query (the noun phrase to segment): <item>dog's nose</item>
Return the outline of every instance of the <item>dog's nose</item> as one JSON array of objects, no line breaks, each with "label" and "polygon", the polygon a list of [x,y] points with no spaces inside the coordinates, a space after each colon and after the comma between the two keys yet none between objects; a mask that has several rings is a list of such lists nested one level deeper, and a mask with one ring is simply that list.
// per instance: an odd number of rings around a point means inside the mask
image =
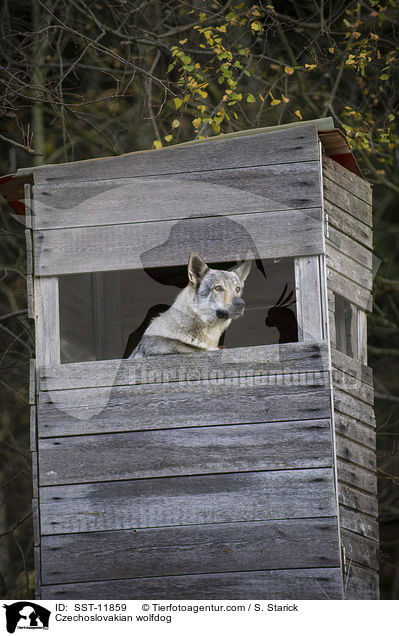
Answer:
[{"label": "dog's nose", "polygon": [[242,298],[238,297],[235,297],[232,302],[233,306],[237,308],[244,308],[245,306],[245,302]]}]

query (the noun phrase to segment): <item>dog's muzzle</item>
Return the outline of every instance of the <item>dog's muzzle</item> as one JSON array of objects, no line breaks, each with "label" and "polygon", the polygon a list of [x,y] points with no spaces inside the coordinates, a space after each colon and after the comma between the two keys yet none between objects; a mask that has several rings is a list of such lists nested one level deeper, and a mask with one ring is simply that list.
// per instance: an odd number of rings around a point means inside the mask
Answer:
[{"label": "dog's muzzle", "polygon": [[217,309],[216,314],[218,318],[231,319],[239,318],[243,315],[245,306],[245,302],[241,297],[237,297],[233,299],[233,300],[231,305],[224,309]]}]

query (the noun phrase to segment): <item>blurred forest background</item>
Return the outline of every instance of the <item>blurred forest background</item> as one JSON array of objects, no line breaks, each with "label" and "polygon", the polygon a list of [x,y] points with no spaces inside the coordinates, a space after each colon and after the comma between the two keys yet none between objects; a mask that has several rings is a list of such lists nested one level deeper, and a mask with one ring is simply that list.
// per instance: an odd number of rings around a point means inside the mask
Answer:
[{"label": "blurred forest background", "polygon": [[[0,11],[0,145],[0,174],[5,175],[30,165],[64,162],[155,148],[217,134],[332,115],[346,133],[366,178],[374,185],[375,271],[373,312],[369,316],[369,359],[375,373],[381,546],[380,552],[381,598],[399,599],[399,375],[396,369],[399,357],[399,238],[397,221],[399,197],[398,68],[399,11],[397,1],[290,0],[274,2],[195,0],[2,0]],[[29,444],[28,368],[34,349],[34,331],[27,316],[24,227],[14,219],[3,200],[0,219],[1,247],[0,297],[0,402],[0,598],[33,598],[33,547],[31,513],[31,477]]]}]

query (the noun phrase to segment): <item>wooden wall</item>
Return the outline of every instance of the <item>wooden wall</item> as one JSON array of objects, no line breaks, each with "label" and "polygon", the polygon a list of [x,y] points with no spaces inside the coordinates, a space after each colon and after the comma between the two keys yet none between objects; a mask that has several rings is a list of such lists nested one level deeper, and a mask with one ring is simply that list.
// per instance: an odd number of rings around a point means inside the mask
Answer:
[{"label": "wooden wall", "polygon": [[[332,349],[334,412],[339,501],[339,510],[344,563],[344,583],[346,599],[378,598],[378,522],[376,463],[376,427],[373,405],[374,396],[372,370],[367,365],[367,341],[366,312],[371,310],[372,268],[372,223],[371,190],[369,184],[349,172],[328,158],[323,156],[323,172],[325,211],[327,218],[326,241],[328,302],[330,319],[330,340]],[[337,349],[342,339],[338,338],[337,329],[347,330],[346,339],[353,356]],[[350,308],[351,317],[342,324],[343,317],[336,306],[342,298]]]}]

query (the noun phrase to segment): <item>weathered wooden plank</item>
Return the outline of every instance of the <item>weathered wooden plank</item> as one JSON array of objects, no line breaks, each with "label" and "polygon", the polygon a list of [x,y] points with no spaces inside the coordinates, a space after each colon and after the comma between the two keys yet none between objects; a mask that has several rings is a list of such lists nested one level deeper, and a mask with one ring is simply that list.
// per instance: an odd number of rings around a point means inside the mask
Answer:
[{"label": "weathered wooden plank", "polygon": [[36,410],[36,406],[31,405],[33,406],[30,406],[30,450],[32,451],[36,451],[37,449],[37,436],[36,415],[37,415]]},{"label": "weathered wooden plank", "polygon": [[33,451],[32,453],[31,451],[31,460],[32,482],[32,490],[33,496],[34,498],[38,497],[38,486],[39,482],[38,473],[38,455],[37,451]]},{"label": "weathered wooden plank", "polygon": [[335,318],[335,314],[332,310],[328,312],[329,320],[329,335],[331,347],[335,347],[336,345],[336,331]]},{"label": "weathered wooden plank", "polygon": [[36,405],[36,379],[35,362],[35,358],[30,358],[29,361],[29,405]]},{"label": "weathered wooden plank", "polygon": [[334,228],[344,233],[367,248],[372,250],[373,240],[372,229],[368,226],[333,204],[329,200],[324,200],[324,207],[326,216],[326,220],[328,224],[327,237],[329,237],[330,228]]},{"label": "weathered wooden plank", "polygon": [[259,521],[271,519],[309,517],[334,516],[336,512],[332,468],[319,469],[276,471],[146,479],[64,486],[47,486],[41,488],[40,514],[42,535],[110,530],[242,521]]},{"label": "weathered wooden plank", "polygon": [[342,528],[349,530],[358,534],[369,538],[378,541],[379,537],[379,529],[378,522],[375,518],[347,508],[343,506],[340,506],[340,524]]},{"label": "weathered wooden plank", "polygon": [[347,393],[342,391],[336,387],[334,387],[334,408],[338,411],[370,426],[375,428],[375,416],[372,406],[361,401],[355,397]]},{"label": "weathered wooden plank", "polygon": [[329,289],[339,294],[365,311],[371,311],[373,300],[371,292],[340,273],[333,268],[331,262],[327,269],[327,282]]},{"label": "weathered wooden plank", "polygon": [[353,418],[338,412],[335,412],[334,417],[334,421],[336,433],[340,434],[354,441],[362,444],[375,452],[376,444],[376,435],[375,428],[372,428],[358,421]]},{"label": "weathered wooden plank", "polygon": [[351,375],[372,386],[373,386],[373,373],[372,369],[361,362],[341,352],[336,349],[332,348],[331,353],[332,363],[335,368],[339,369],[347,374]]},{"label": "weathered wooden plank", "polygon": [[318,149],[317,126],[313,123],[303,127],[242,136],[230,139],[221,137],[202,143],[190,146],[180,145],[155,151],[144,151],[112,157],[34,168],[34,184],[60,183],[93,180],[182,173],[196,171],[256,166],[318,160]]},{"label": "weathered wooden plank", "polygon": [[26,270],[26,274],[28,275],[32,275],[33,271],[33,254],[32,237],[32,233],[30,229],[26,229],[25,232],[26,255],[27,259]]},{"label": "weathered wooden plank", "polygon": [[34,289],[33,276],[29,273],[26,278],[26,286],[27,300],[28,318],[34,319],[35,315],[34,296]]},{"label": "weathered wooden plank", "polygon": [[355,376],[335,368],[333,371],[333,386],[342,390],[370,405],[374,405],[374,391],[373,387]]},{"label": "weathered wooden plank", "polygon": [[306,570],[287,570],[191,575],[143,578],[55,585],[42,586],[42,599],[188,599],[258,599],[285,600],[289,598],[294,600],[307,599],[342,599],[342,582],[339,568],[314,568]]},{"label": "weathered wooden plank", "polygon": [[362,286],[367,290],[372,290],[372,271],[338,250],[328,242],[326,245],[327,263],[327,267],[331,268],[350,279],[357,284]]},{"label": "weathered wooden plank", "polygon": [[[336,461],[339,481],[352,487],[369,493],[377,497],[377,480],[375,472],[374,473],[364,469],[360,466],[345,462],[338,459]],[[371,454],[374,451],[370,451]]]},{"label": "weathered wooden plank", "polygon": [[323,176],[324,176],[337,184],[341,188],[343,188],[370,205],[372,205],[372,190],[371,185],[365,180],[359,177],[323,153],[322,161],[323,171]]},{"label": "weathered wooden plank", "polygon": [[274,212],[185,219],[178,221],[164,221],[144,223],[134,223],[106,226],[36,231],[34,237],[35,273],[39,276],[84,272],[119,270],[163,266],[181,265],[186,263],[190,252],[197,251],[207,262],[219,262],[250,258],[277,258],[322,253],[323,243],[320,207],[307,209]]},{"label": "weathered wooden plank", "polygon": [[337,249],[368,269],[372,270],[373,255],[371,250],[354,240],[349,236],[334,227],[329,226],[328,231],[328,237],[326,237],[326,244],[330,244]]},{"label": "weathered wooden plank", "polygon": [[379,565],[378,558],[378,542],[350,531],[346,530],[341,530],[341,539],[343,547],[345,551],[345,558],[348,565],[351,562],[373,568],[373,569],[377,570]]},{"label": "weathered wooden plank", "polygon": [[336,517],[323,519],[279,520],[266,522],[230,523],[141,530],[47,536],[43,537],[42,550],[43,561],[42,578],[44,585],[85,581],[89,575],[91,581],[143,577],[221,572],[229,572],[291,568],[330,567],[339,567],[338,531]]},{"label": "weathered wooden plank", "polygon": [[348,567],[348,571],[345,575],[344,580],[345,599],[350,600],[377,600],[380,598],[379,593],[379,581],[378,572],[374,570],[356,565],[350,564]]},{"label": "weathered wooden plank", "polygon": [[329,420],[311,420],[304,422],[281,422],[277,423],[206,427],[97,435],[88,435],[73,437],[53,438],[41,441],[39,455],[40,485],[49,485],[140,478],[214,473],[297,468],[326,467],[331,465],[331,437]]},{"label": "weathered wooden plank", "polygon": [[32,512],[33,528],[34,542],[34,546],[40,546],[41,542],[40,529],[39,504],[38,499],[33,497],[32,502]]},{"label": "weathered wooden plank", "polygon": [[372,225],[372,206],[360,199],[351,192],[343,188],[338,184],[330,180],[324,171],[323,176],[323,182],[324,198],[365,224],[371,227]]},{"label": "weathered wooden plank", "polygon": [[180,382],[122,387],[43,392],[39,398],[38,424],[40,437],[140,430],[272,421],[320,419],[329,418],[331,411],[328,377],[325,373],[296,375],[240,377],[192,382]]},{"label": "weathered wooden plank", "polygon": [[325,337],[323,325],[321,288],[321,275],[318,255],[295,258],[296,303],[298,327],[298,337],[299,341],[320,341]]},{"label": "weathered wooden plank", "polygon": [[176,220],[202,216],[255,212],[264,212],[315,207],[321,207],[321,194],[318,176],[319,162],[315,161],[263,167],[246,168],[238,170],[207,171],[174,175],[73,183],[66,186],[39,186],[34,188],[35,204],[34,229],[77,227],[147,221]]},{"label": "weathered wooden plank", "polygon": [[347,462],[349,462],[367,470],[375,474],[376,468],[376,455],[375,451],[353,441],[339,435],[336,436],[337,456]]},{"label": "weathered wooden plank", "polygon": [[59,314],[58,277],[45,277],[40,279],[36,278],[34,287],[35,301],[35,322],[36,344],[36,361],[37,367],[60,364],[60,337]]},{"label": "weathered wooden plank", "polygon": [[72,363],[39,369],[39,385],[41,391],[134,384],[160,383],[170,381],[179,382],[214,378],[240,377],[264,374],[290,374],[309,371],[316,372],[328,370],[328,351],[326,342],[311,343],[310,342],[275,345],[263,345],[181,355],[158,356],[142,360],[136,359],[92,361],[80,363]]},{"label": "weathered wooden plank", "polygon": [[41,547],[37,546],[33,548],[34,557],[35,579],[35,598],[40,600],[41,596],[41,557],[40,548]]},{"label": "weathered wooden plank", "polygon": [[345,484],[341,483],[338,490],[338,495],[339,503],[346,507],[369,515],[376,518],[378,517],[378,504],[377,499],[374,495],[370,495],[349,487]]},{"label": "weathered wooden plank", "polygon": [[358,335],[358,356],[360,361],[363,365],[367,365],[367,315],[363,310],[358,309],[358,323],[357,327]]}]

